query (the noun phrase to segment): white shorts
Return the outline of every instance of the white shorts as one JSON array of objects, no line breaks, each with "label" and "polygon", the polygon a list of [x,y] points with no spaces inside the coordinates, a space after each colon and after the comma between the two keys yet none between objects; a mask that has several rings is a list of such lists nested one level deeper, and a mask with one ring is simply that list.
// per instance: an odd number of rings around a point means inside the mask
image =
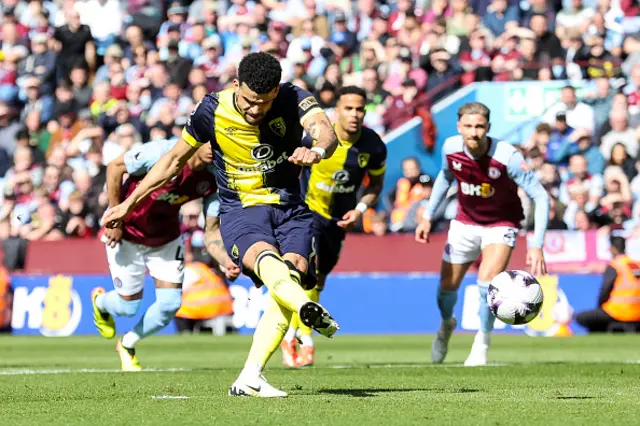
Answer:
[{"label": "white shorts", "polygon": [[491,227],[486,227],[478,225],[466,224],[453,219],[450,223],[447,242],[443,255],[443,260],[452,264],[463,264],[472,262],[476,260],[485,246],[492,244],[504,244],[510,247],[515,247],[518,229],[514,227],[503,226]]},{"label": "white shorts", "polygon": [[106,249],[109,266],[116,292],[123,296],[130,296],[141,292],[144,287],[144,281],[147,268],[152,278],[171,283],[182,283],[184,275],[184,245],[182,237],[180,237],[160,247],[150,247],[121,240],[114,249],[107,245]]}]

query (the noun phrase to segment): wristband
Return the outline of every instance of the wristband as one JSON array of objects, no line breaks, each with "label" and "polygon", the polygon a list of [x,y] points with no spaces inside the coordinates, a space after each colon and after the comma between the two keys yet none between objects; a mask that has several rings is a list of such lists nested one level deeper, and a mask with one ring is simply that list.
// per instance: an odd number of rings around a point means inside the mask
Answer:
[{"label": "wristband", "polygon": [[311,151],[317,152],[321,157],[321,159],[325,159],[326,155],[326,151],[325,149],[321,147],[316,146],[312,148],[311,147]]},{"label": "wristband", "polygon": [[362,202],[359,202],[355,208],[355,210],[357,210],[363,214],[368,210],[369,206]]}]

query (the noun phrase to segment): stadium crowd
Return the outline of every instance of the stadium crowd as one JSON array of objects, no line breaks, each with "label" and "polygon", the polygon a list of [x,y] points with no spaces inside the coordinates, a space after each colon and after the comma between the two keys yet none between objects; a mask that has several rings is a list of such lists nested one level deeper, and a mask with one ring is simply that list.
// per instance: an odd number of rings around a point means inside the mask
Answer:
[{"label": "stadium crowd", "polygon": [[[635,0],[399,0],[382,4],[372,0],[235,0],[168,2],[160,0],[3,0],[0,33],[0,186],[1,190],[0,239],[15,237],[29,240],[95,236],[99,229],[99,220],[107,205],[105,171],[107,163],[136,144],[178,136],[192,109],[206,93],[230,86],[240,59],[250,51],[268,51],[281,59],[284,79],[312,91],[332,119],[337,88],[354,83],[363,87],[369,96],[365,123],[382,135],[416,116],[422,117],[425,149],[432,149],[436,139],[428,107],[470,81],[595,79],[594,90],[577,97],[573,88],[562,89],[561,102],[549,111],[530,139],[520,147],[554,198],[552,226],[556,229],[584,229],[611,223],[635,224],[640,217],[639,143],[640,139],[640,20]],[[387,232],[413,231],[435,177],[425,175],[411,158],[402,164],[405,177],[380,205],[382,211],[368,215],[361,230],[381,235]],[[456,200],[452,192],[449,204],[441,209],[441,218],[450,219]],[[192,205],[184,228],[197,229]]]}]

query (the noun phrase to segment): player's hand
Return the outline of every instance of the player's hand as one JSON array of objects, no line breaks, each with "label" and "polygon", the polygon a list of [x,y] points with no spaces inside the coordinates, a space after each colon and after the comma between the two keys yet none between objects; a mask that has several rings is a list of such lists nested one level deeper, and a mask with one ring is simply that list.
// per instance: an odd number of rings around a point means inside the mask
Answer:
[{"label": "player's hand", "polygon": [[124,202],[113,207],[108,209],[103,216],[100,224],[106,228],[112,228],[121,227],[125,218],[128,216],[132,209],[128,203]]},{"label": "player's hand", "polygon": [[418,225],[415,232],[415,240],[420,243],[428,243],[431,229],[431,220],[423,219]]},{"label": "player's hand", "polygon": [[123,230],[122,225],[114,228],[105,228],[104,233],[100,240],[109,247],[114,248],[119,243],[121,239],[123,234]]},{"label": "player's hand", "polygon": [[544,257],[543,250],[540,248],[532,247],[527,251],[526,263],[530,268],[531,274],[535,276],[539,276],[546,275],[547,271],[546,263]]},{"label": "player's hand", "polygon": [[348,231],[354,227],[358,220],[362,217],[362,213],[358,210],[353,209],[355,210],[351,210],[344,214],[341,221],[338,221],[337,224],[340,227]]},{"label": "player's hand", "polygon": [[238,266],[232,262],[229,262],[227,266],[225,268],[224,272],[227,279],[232,282],[236,280],[240,274],[241,271],[239,266]]},{"label": "player's hand", "polygon": [[318,163],[322,160],[321,155],[317,152],[310,149],[306,147],[298,147],[294,152],[287,160],[297,165],[304,166],[309,166]]}]

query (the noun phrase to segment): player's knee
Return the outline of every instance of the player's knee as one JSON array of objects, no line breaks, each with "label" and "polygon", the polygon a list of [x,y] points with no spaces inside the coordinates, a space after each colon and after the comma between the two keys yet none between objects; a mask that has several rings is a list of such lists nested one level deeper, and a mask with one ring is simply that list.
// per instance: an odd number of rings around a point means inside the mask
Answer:
[{"label": "player's knee", "polygon": [[116,313],[120,316],[131,317],[135,316],[137,314],[141,304],[141,299],[131,300],[125,300],[120,298]]},{"label": "player's knee", "polygon": [[159,305],[160,311],[168,317],[173,317],[180,308],[182,299],[182,289],[174,288],[162,288],[156,290],[156,303]]}]

